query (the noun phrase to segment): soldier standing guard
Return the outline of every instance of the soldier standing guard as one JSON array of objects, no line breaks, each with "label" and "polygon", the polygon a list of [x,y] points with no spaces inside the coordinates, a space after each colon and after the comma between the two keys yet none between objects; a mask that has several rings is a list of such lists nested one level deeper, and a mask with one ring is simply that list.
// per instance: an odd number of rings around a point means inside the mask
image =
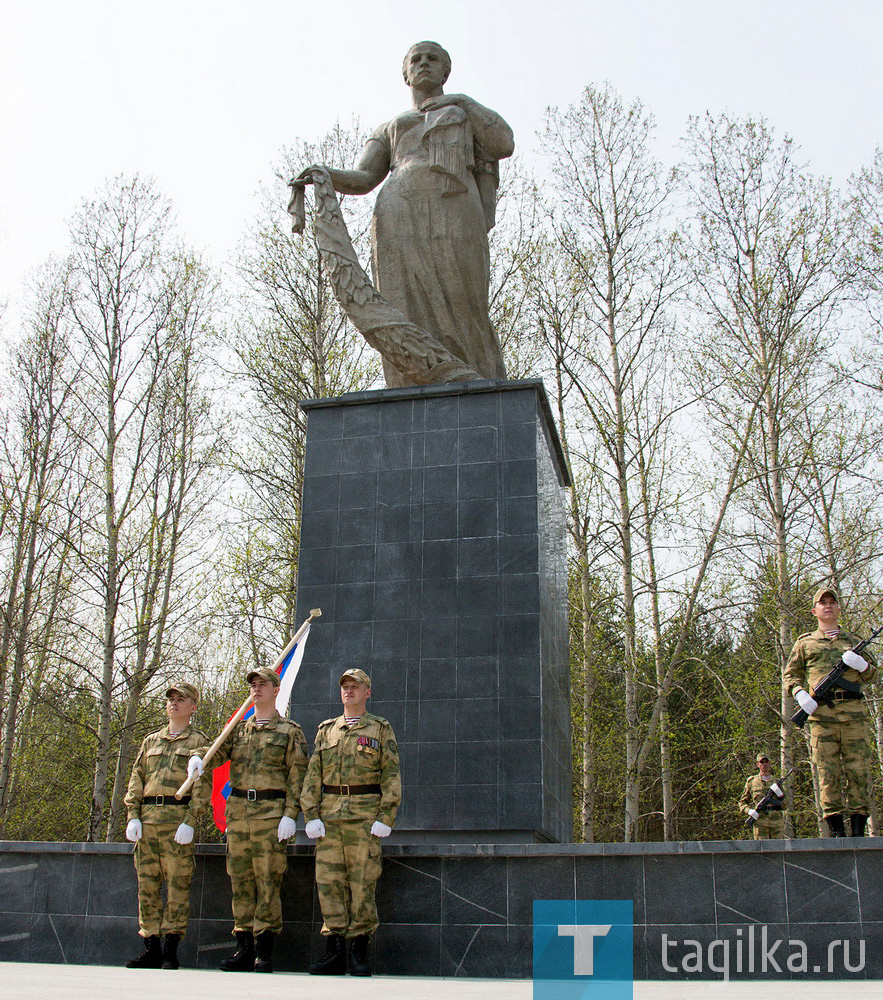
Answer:
[{"label": "soldier standing guard", "polygon": [[[860,686],[876,679],[877,669],[873,657],[865,650],[866,659],[850,649],[860,640],[838,627],[840,611],[838,594],[831,588],[826,587],[816,591],[811,612],[819,621],[819,629],[797,637],[784,672],[784,683],[787,690],[810,717],[808,721],[811,753],[818,772],[820,803],[831,837],[845,837],[844,811],[850,816],[850,836],[863,837],[869,811],[868,764],[868,713]],[[828,703],[819,704],[802,685],[807,684],[812,690],[842,658],[848,668],[841,678]],[[844,780],[846,787],[845,799],[842,792]]]},{"label": "soldier standing guard", "polygon": [[[226,808],[227,830],[227,870],[232,882],[232,902],[237,951],[219,964],[222,971],[272,972],[273,941],[282,928],[280,886],[287,867],[287,840],[295,835],[301,787],[307,764],[306,742],[300,725],[278,714],[275,703],[281,679],[273,670],[262,668],[247,673],[254,706],[254,716],[239,723],[211,760],[212,768],[231,760],[231,791]],[[191,757],[188,773],[203,774],[202,758],[209,746],[203,746]]]},{"label": "soldier standing guard", "polygon": [[[194,869],[193,842],[195,823],[208,804],[208,787],[196,785],[191,795],[176,801],[175,792],[186,777],[190,751],[206,742],[206,735],[190,724],[199,700],[199,692],[192,684],[180,682],[170,687],[166,693],[167,726],[145,737],[134,764],[125,798],[128,820],[125,837],[135,844],[134,860],[138,879],[140,936],[144,939],[144,953],[126,963],[127,968],[151,968],[178,969],[177,949],[181,938],[186,932],[190,905],[190,884]],[[167,900],[164,908],[160,890],[164,880],[167,884]],[[165,935],[162,948],[159,935]]]},{"label": "soldier standing guard", "polygon": [[748,778],[739,801],[739,809],[753,819],[753,840],[770,839],[784,839],[784,813],[781,800],[777,797],[760,811],[755,808],[767,793],[774,778],[769,756],[761,751],[756,758],[759,773]]},{"label": "soldier standing guard", "polygon": [[323,920],[322,934],[326,937],[326,956],[309,967],[310,974],[339,975],[346,972],[345,941],[350,940],[349,971],[354,976],[371,976],[371,967],[367,956],[369,942],[379,923],[375,899],[376,883],[382,868],[380,839],[390,835],[401,799],[398,747],[390,722],[365,711],[370,692],[370,677],[360,669],[347,670],[339,679],[344,715],[320,723],[301,798],[308,838],[316,839],[316,879]]}]

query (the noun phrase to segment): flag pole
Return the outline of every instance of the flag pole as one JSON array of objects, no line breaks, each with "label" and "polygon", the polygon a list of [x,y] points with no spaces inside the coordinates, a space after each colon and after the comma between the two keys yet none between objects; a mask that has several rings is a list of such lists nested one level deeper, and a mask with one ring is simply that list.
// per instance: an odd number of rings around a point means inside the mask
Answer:
[{"label": "flag pole", "polygon": [[[221,732],[203,757],[203,764],[207,763],[224,743],[233,730],[254,703],[250,694]],[[307,618],[277,658],[271,669],[275,672],[284,661],[292,649],[304,634],[314,618],[320,617],[322,613],[320,607],[311,610]],[[198,776],[189,776],[175,792],[175,799],[180,800],[198,779]]]}]

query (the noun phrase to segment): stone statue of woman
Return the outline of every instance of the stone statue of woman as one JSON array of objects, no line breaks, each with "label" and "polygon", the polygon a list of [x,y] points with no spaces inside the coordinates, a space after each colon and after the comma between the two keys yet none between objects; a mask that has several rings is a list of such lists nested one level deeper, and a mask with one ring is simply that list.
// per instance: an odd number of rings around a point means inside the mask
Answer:
[{"label": "stone statue of woman", "polygon": [[[488,314],[489,260],[487,233],[493,225],[499,160],[513,154],[513,131],[499,115],[465,95],[443,93],[451,67],[450,55],[436,42],[424,41],[411,46],[403,61],[403,76],[412,93],[412,107],[374,131],[353,171],[310,166],[292,184],[296,192],[308,183],[325,184],[344,194],[365,194],[385,181],[377,197],[372,222],[372,266],[376,298],[401,313],[408,325],[392,333],[393,323],[375,318],[370,332],[348,308],[352,321],[381,352],[388,387],[475,378],[490,379],[506,378],[500,347]],[[335,289],[345,308],[352,295]],[[416,356],[429,353],[431,360],[415,363]]]}]

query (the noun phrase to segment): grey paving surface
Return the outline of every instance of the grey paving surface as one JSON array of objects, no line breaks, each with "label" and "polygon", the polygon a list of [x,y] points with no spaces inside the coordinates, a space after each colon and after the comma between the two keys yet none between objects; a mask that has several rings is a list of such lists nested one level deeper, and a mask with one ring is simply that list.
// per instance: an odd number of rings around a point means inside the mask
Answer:
[{"label": "grey paving surface", "polygon": [[[356,996],[361,1000],[504,1000],[532,1000],[532,983],[528,980],[502,980],[450,978],[382,977],[356,980],[336,977],[320,978],[297,974],[252,975],[190,970],[174,972],[135,970],[104,966],[76,966],[28,963],[0,963],[0,1000],[124,1000],[165,1000],[176,995],[192,1000],[216,1000],[230,995],[242,1000],[338,1000],[345,995]],[[634,1000],[711,1000],[749,997],[753,1000],[827,1000],[848,996],[852,1000],[878,1000],[883,994],[883,982],[746,982],[731,983],[635,983]]]}]

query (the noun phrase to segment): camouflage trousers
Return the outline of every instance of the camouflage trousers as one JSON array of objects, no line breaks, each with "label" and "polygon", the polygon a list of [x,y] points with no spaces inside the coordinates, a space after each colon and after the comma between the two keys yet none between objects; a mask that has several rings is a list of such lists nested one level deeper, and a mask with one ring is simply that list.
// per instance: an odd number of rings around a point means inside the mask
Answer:
[{"label": "camouflage trousers", "polygon": [[280,895],[281,883],[287,867],[287,844],[279,842],[277,834],[280,818],[260,819],[250,818],[247,811],[232,820],[228,806],[226,865],[231,881],[234,931],[251,931],[256,935],[268,930],[277,934],[282,931],[282,915]]},{"label": "camouflage trousers", "polygon": [[[190,884],[194,869],[193,844],[183,846],[175,843],[174,836],[179,823],[143,823],[142,836],[135,845],[134,860],[138,880],[140,936],[145,937],[167,934],[185,935],[190,907]],[[164,880],[167,886],[167,900],[164,908],[161,891]]]},{"label": "camouflage trousers", "polygon": [[784,812],[780,810],[776,810],[765,813],[760,813],[760,819],[756,821],[752,824],[754,840],[777,839],[785,839],[784,834]]},{"label": "camouflage trousers", "polygon": [[322,934],[337,934],[348,938],[373,934],[379,923],[375,899],[375,888],[382,869],[381,848],[380,839],[370,834],[372,820],[326,821],[326,835],[316,842],[316,880],[323,921]]},{"label": "camouflage trousers", "polygon": [[[823,817],[840,813],[869,815],[868,737],[866,721],[863,717],[849,722],[824,721],[810,720],[810,745],[813,761],[818,771],[820,801]],[[843,792],[844,784],[846,789],[845,798]]]}]

